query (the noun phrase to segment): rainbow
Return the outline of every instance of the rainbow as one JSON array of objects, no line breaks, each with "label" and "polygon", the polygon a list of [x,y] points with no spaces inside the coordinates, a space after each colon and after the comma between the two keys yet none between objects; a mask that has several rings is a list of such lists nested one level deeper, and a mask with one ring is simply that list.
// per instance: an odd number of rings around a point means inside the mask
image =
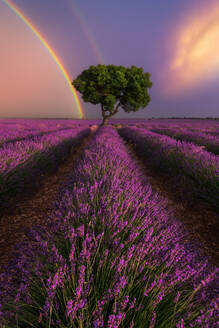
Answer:
[{"label": "rainbow", "polygon": [[67,73],[63,65],[60,60],[44,38],[39,32],[26,17],[22,14],[20,10],[13,5],[10,0],[3,0],[3,1],[9,8],[13,10],[13,12],[19,16],[22,20],[32,31],[38,38],[46,48],[58,66],[65,78],[73,94],[76,105],[82,119],[83,117],[84,119],[84,115],[80,101],[78,96],[77,96],[75,88],[72,86],[70,78]]},{"label": "rainbow", "polygon": [[78,20],[79,24],[87,38],[94,53],[98,61],[98,64],[104,64],[104,59],[97,45],[97,43],[94,36],[91,32],[91,30],[87,24],[85,19],[83,17],[79,10],[74,3],[74,5],[73,6],[72,0],[66,0],[67,3],[73,14],[76,18]]}]

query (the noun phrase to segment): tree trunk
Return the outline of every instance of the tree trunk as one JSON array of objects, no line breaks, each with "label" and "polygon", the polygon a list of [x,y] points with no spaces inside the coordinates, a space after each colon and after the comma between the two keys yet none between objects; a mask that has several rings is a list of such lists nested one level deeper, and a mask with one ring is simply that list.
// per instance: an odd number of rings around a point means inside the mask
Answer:
[{"label": "tree trunk", "polygon": [[108,124],[108,122],[109,118],[116,114],[118,112],[118,108],[120,104],[121,103],[118,103],[114,111],[112,112],[108,115],[105,113],[109,110],[104,110],[102,103],[101,105],[103,120],[101,124],[101,126],[107,126]]},{"label": "tree trunk", "polygon": [[103,117],[103,122],[102,120],[101,126],[107,126],[108,122],[108,117]]}]

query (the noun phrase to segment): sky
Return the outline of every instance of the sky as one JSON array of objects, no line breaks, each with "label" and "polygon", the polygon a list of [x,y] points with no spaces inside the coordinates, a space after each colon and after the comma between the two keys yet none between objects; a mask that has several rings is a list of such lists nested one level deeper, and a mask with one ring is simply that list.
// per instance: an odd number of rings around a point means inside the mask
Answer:
[{"label": "sky", "polygon": [[[148,90],[152,101],[144,108],[140,108],[136,113],[125,113],[121,107],[113,119],[183,117],[219,117],[219,0],[137,0],[112,0],[108,1],[96,0],[0,0],[0,118],[73,118],[101,119],[101,106],[83,102],[80,93],[73,88],[70,83],[84,70],[92,65],[105,64],[121,65],[126,67],[137,66],[150,73],[153,86]],[[16,8],[16,14],[12,7]]]}]

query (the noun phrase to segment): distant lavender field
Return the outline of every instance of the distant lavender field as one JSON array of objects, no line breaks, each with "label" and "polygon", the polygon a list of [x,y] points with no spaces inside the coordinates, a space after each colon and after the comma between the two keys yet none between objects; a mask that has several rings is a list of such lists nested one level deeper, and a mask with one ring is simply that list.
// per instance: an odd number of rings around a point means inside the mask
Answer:
[{"label": "distant lavender field", "polygon": [[77,145],[92,133],[91,138],[74,164],[72,171],[60,187],[59,198],[55,200],[53,214],[49,217],[45,217],[51,229],[49,234],[40,226],[35,226],[27,232],[29,243],[15,245],[15,255],[9,264],[0,275],[0,327],[56,327],[159,328],[181,328],[185,327],[204,328],[216,328],[218,324],[219,269],[211,264],[207,257],[201,257],[196,250],[198,244],[196,240],[188,242],[188,233],[184,225],[175,218],[171,211],[165,209],[166,199],[153,192],[152,187],[140,169],[131,151],[125,143],[130,143],[140,150],[155,166],[167,174],[181,177],[182,187],[186,185],[192,197],[202,200],[217,210],[219,202],[219,169],[218,142],[219,120],[150,120],[110,120],[109,126],[99,126],[102,120],[0,120],[0,201],[4,202],[26,188],[29,180],[38,178],[39,173],[58,166],[62,157],[68,155],[70,147],[77,151]]}]

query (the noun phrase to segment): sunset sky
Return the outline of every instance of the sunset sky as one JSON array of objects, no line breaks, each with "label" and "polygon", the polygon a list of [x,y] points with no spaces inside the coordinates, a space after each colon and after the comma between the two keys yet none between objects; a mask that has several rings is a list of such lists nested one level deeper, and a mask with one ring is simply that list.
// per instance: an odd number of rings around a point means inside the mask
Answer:
[{"label": "sunset sky", "polygon": [[98,0],[36,0],[0,0],[0,118],[8,117],[81,118],[83,112],[85,119],[101,118],[100,105],[84,103],[79,93],[71,87],[70,82],[91,65],[104,64],[122,65],[126,67],[133,65],[143,68],[145,72],[150,72],[153,85],[149,92],[151,99],[149,106],[134,113],[126,113],[120,108],[115,118],[186,117],[219,117],[219,0],[137,0],[112,0],[108,1]]}]

